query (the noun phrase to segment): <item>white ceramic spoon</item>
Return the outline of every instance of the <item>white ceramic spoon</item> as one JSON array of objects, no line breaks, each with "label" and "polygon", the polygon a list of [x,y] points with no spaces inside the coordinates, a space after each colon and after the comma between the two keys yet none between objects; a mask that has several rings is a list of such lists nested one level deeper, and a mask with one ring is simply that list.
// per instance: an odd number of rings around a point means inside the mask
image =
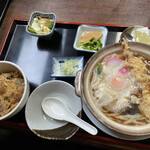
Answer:
[{"label": "white ceramic spoon", "polygon": [[89,133],[93,135],[96,135],[98,131],[97,130],[96,128],[84,121],[71,112],[69,109],[64,103],[57,99],[52,97],[49,97],[45,98],[42,102],[42,108],[45,113],[52,118],[58,120],[62,120],[70,122],[78,126]]}]

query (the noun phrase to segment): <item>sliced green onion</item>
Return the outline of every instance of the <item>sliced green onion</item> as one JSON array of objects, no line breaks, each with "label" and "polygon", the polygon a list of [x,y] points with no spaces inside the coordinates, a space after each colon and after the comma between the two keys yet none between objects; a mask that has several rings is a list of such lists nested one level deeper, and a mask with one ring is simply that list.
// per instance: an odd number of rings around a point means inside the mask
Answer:
[{"label": "sliced green onion", "polygon": [[97,73],[99,76],[103,68],[103,66],[100,62],[100,64],[98,64],[97,69]]}]

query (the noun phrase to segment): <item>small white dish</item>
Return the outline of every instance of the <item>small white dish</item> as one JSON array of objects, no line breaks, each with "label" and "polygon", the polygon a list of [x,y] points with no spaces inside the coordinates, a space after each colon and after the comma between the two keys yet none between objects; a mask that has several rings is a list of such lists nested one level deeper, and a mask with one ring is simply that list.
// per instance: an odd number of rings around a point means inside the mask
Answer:
[{"label": "small white dish", "polygon": [[99,31],[103,33],[103,36],[101,38],[102,48],[105,47],[107,38],[108,30],[106,27],[102,26],[87,25],[80,25],[77,30],[77,31],[75,39],[73,46],[75,50],[87,52],[95,52],[97,51],[87,50],[83,49],[83,48],[78,46],[80,42],[82,35],[83,37],[84,32],[92,32]]},{"label": "small white dish", "polygon": [[[30,34],[31,35],[44,38],[46,39],[50,39],[54,32],[55,27],[56,23],[56,15],[53,13],[46,13],[35,11],[31,13],[29,21],[27,26],[26,27],[26,32]],[[36,18],[40,18],[38,17],[44,18],[50,20],[54,20],[53,26],[50,33],[46,34],[37,34],[33,33],[28,30],[29,26],[31,25],[35,17]]]},{"label": "small white dish", "polygon": [[31,131],[37,135],[38,136],[47,139],[64,140],[68,139],[74,135],[77,131],[79,127],[65,121],[61,121],[55,120],[47,116],[43,111],[41,105],[43,100],[47,97],[53,97],[60,100],[65,103],[74,114],[81,118],[82,105],[81,100],[78,96],[76,96],[74,87],[68,83],[63,81],[57,80],[52,80],[54,81],[50,81],[46,82],[39,86],[32,92],[26,105],[25,111],[25,115],[27,124]]},{"label": "small white dish", "polygon": [[[125,29],[122,33],[120,37],[120,41],[122,41],[123,38],[125,38],[129,41],[139,42],[143,43],[148,44],[150,43],[149,40],[150,42],[150,29],[147,27],[142,26],[138,25],[134,25],[136,26],[132,26]],[[138,29],[138,32],[141,32],[140,36],[141,35],[145,37],[140,37],[136,35],[135,37],[135,33]],[[141,40],[142,38],[146,38],[144,34],[145,34],[146,33],[148,37],[149,35],[149,38],[147,37],[149,39],[145,40],[146,39]]]},{"label": "small white dish", "polygon": [[[71,57],[54,57],[52,58],[51,77],[75,77],[77,72],[78,72],[78,71],[83,69],[84,57],[82,56],[73,56]],[[66,69],[63,67],[62,69],[62,65],[64,66],[64,63],[66,63],[66,67],[71,67],[68,69],[66,68]],[[67,69],[67,72],[64,71],[66,71]]]}]

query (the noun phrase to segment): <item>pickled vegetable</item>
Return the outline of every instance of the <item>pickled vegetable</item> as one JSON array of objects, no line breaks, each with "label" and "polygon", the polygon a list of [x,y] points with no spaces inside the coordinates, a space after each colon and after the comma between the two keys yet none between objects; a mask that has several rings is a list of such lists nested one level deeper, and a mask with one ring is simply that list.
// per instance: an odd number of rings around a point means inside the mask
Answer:
[{"label": "pickled vegetable", "polygon": [[29,31],[35,34],[49,34],[51,32],[54,22],[54,20],[49,20],[45,18],[40,18],[42,17],[38,18],[34,18],[32,23],[31,24],[28,28],[28,32]]}]

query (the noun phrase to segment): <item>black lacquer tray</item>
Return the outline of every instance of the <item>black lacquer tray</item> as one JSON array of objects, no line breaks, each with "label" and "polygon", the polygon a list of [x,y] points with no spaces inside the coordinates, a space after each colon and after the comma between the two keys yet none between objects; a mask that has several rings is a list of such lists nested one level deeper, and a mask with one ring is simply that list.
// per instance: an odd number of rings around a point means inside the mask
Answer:
[{"label": "black lacquer tray", "polygon": [[[80,24],[78,23],[71,23],[57,22],[55,30],[53,35],[51,39],[47,40],[29,35],[25,30],[28,20],[17,19],[13,19],[11,23],[7,34],[2,46],[0,50],[0,60],[5,60],[10,61],[15,63],[21,67],[25,73],[28,79],[30,84],[30,88],[31,92],[38,86],[43,83],[50,80],[62,80],[70,83],[74,86],[74,78],[51,78],[51,60],[53,56],[84,56],[84,65],[93,54],[92,53],[77,51],[72,47],[74,42],[77,29]],[[120,147],[123,149],[150,149],[150,139],[138,141],[135,142],[122,140],[112,137],[99,130],[98,135],[94,136],[87,134],[83,130],[79,130],[70,140],[83,144],[101,146],[109,145],[109,147],[116,148]],[[25,121],[24,108],[15,116],[5,121],[0,121],[0,128],[5,128],[9,129],[22,130],[26,132],[30,132]],[[112,44],[119,41],[120,36],[122,32],[127,26],[103,25],[98,26],[104,26],[108,28],[108,35],[106,45]],[[92,123],[85,114],[83,111],[82,118],[88,122],[92,124]]]}]

